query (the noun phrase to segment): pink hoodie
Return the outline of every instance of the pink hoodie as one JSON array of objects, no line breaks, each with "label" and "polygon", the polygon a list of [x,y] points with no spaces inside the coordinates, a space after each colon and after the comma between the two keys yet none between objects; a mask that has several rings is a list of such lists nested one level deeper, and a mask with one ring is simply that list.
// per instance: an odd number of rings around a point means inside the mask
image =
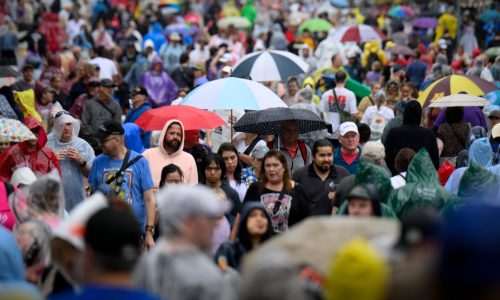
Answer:
[{"label": "pink hoodie", "polygon": [[[161,132],[158,143],[158,147],[146,150],[142,155],[148,160],[151,170],[155,188],[158,188],[161,177],[162,168],[169,164],[175,164],[182,170],[184,178],[184,182],[190,184],[194,185],[198,183],[198,177],[196,164],[192,155],[183,151],[184,145],[184,127],[181,121],[173,119],[167,122],[164,126]],[[180,147],[174,154],[170,155],[167,152],[163,147],[164,138],[168,127],[174,122],[179,123],[181,126],[183,134]]]}]

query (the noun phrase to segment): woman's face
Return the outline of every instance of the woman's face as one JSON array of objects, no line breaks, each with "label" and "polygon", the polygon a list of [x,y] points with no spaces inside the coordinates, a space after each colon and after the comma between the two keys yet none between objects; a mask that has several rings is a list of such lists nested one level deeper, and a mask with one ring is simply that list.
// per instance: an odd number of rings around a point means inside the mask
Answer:
[{"label": "woman's face", "polygon": [[182,177],[177,171],[175,172],[169,173],[166,177],[164,181],[164,184],[179,184],[183,182]]},{"label": "woman's face", "polygon": [[10,142],[8,141],[0,141],[0,153],[4,151],[8,148],[10,147]]},{"label": "woman's face", "polygon": [[235,152],[231,151],[223,151],[222,153],[222,157],[225,163],[227,173],[233,173],[235,170],[237,166],[238,162],[238,157]]},{"label": "woman's face", "polygon": [[266,232],[269,225],[269,222],[266,216],[264,211],[260,209],[254,209],[248,215],[246,224],[248,233],[252,237],[258,237],[263,236]]},{"label": "woman's face", "polygon": [[381,84],[380,84],[376,83],[378,84],[373,84],[372,87],[372,95],[375,95],[381,88]]},{"label": "woman's face", "polygon": [[353,198],[348,201],[348,211],[350,216],[356,216],[365,217],[372,216],[373,212],[373,209],[371,201],[369,199]]},{"label": "woman's face", "polygon": [[279,183],[283,182],[283,177],[285,170],[285,168],[281,162],[275,157],[268,157],[264,162],[265,175],[267,179],[270,183]]},{"label": "woman's face", "polygon": [[405,87],[402,87],[401,91],[401,95],[403,99],[406,99],[410,97],[411,93],[411,88],[407,86],[403,86]]}]

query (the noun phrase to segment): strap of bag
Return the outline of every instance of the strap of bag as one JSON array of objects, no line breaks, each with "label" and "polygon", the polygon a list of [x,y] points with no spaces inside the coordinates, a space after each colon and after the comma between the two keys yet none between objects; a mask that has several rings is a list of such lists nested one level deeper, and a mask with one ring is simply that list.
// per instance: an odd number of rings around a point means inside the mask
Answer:
[{"label": "strap of bag", "polygon": [[109,108],[104,104],[98,100],[95,101],[98,103],[111,114],[113,119],[114,119],[115,115],[115,113]]},{"label": "strap of bag", "polygon": [[253,150],[255,146],[261,139],[260,140],[257,136],[257,138],[255,138],[252,142],[246,149],[243,153],[243,154],[248,155],[250,155],[251,151]]},{"label": "strap of bag", "polygon": [[304,142],[300,140],[298,140],[298,144],[300,152],[304,162],[304,165],[306,165],[307,161],[307,150],[306,146]]},{"label": "strap of bag", "polygon": [[117,179],[123,176],[125,170],[134,164],[141,158],[142,158],[142,155],[138,155],[135,157],[130,161],[128,161],[128,160],[130,156],[130,150],[127,150],[127,152],[120,168],[117,173],[113,174],[111,178],[109,178],[106,182],[106,184],[110,184]]},{"label": "strap of bag", "polygon": [[273,216],[277,214],[279,210],[280,206],[281,208],[282,201],[284,197],[285,193],[285,185],[283,185],[282,191],[280,193],[274,207],[273,212]]}]

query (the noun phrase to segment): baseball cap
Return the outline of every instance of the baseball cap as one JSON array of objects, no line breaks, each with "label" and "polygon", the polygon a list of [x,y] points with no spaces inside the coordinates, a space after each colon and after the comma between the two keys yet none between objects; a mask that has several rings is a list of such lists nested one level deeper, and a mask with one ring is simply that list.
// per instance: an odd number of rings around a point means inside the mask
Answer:
[{"label": "baseball cap", "polygon": [[368,192],[363,186],[359,185],[352,188],[352,189],[347,196],[346,199],[358,198],[370,200],[371,198],[371,197]]},{"label": "baseball cap", "polygon": [[222,55],[219,59],[219,61],[224,63],[232,61],[232,57],[230,53],[226,53]]},{"label": "baseball cap", "polygon": [[54,88],[53,90],[53,88],[49,86],[50,87],[45,87],[42,89],[42,93],[54,93],[56,92]]},{"label": "baseball cap", "polygon": [[30,70],[34,70],[35,69],[33,65],[28,63],[24,65],[22,69],[22,71]]},{"label": "baseball cap", "polygon": [[180,33],[174,32],[170,34],[169,39],[171,41],[181,41],[181,36],[178,34]]},{"label": "baseball cap", "polygon": [[250,155],[252,158],[261,159],[265,156],[268,151],[269,153],[269,149],[268,147],[263,145],[258,145],[260,146],[257,146],[252,150]]},{"label": "baseball cap", "polygon": [[89,86],[99,86],[100,84],[99,79],[96,77],[94,76],[90,78],[87,84]]},{"label": "baseball cap", "polygon": [[148,95],[147,90],[144,86],[138,85],[139,86],[135,86],[137,87],[133,89],[132,94],[132,95],[136,95],[140,94],[145,96],[147,97]]},{"label": "baseball cap", "polygon": [[489,118],[500,118],[500,110],[495,110],[491,111],[488,117]]},{"label": "baseball cap", "polygon": [[351,132],[359,133],[357,125],[353,122],[345,122],[341,124],[339,128],[339,134],[343,137],[346,133]]},{"label": "baseball cap", "polygon": [[111,135],[124,135],[124,130],[121,124],[111,120],[112,121],[106,121],[102,123],[99,127],[97,131],[96,137],[100,140],[102,140]]},{"label": "baseball cap", "polygon": [[193,70],[196,70],[201,71],[205,73],[206,72],[205,65],[204,63],[199,63],[192,67]]},{"label": "baseball cap", "polygon": [[115,201],[110,201],[110,205],[99,210],[89,218],[85,228],[84,239],[87,245],[91,247],[95,252],[103,256],[121,259],[132,262],[134,262],[140,257],[140,248],[141,230],[137,221],[130,208],[125,202]]},{"label": "baseball cap", "polygon": [[496,124],[492,129],[492,134],[491,132],[492,138],[496,139],[494,138],[500,137],[500,124]]},{"label": "baseball cap", "polygon": [[224,72],[230,74],[232,73],[232,68],[229,66],[224,66],[221,71],[222,72]]},{"label": "baseball cap", "polygon": [[445,40],[443,39],[439,39],[437,43],[440,48],[443,49],[447,49],[447,44]]},{"label": "baseball cap", "polygon": [[100,86],[108,88],[114,88],[115,86],[112,80],[105,78],[106,79],[101,79],[100,82]]},{"label": "baseball cap", "polygon": [[151,39],[147,39],[144,43],[144,47],[143,48],[145,49],[149,47],[150,48],[154,48],[154,43]]}]

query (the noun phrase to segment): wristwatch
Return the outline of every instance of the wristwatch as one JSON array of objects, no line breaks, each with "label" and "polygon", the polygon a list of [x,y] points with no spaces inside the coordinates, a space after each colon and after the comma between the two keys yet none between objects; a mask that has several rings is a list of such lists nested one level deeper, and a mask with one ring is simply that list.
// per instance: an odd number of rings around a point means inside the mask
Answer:
[{"label": "wristwatch", "polygon": [[80,163],[80,167],[84,167],[88,164],[87,163],[85,160],[81,165]]},{"label": "wristwatch", "polygon": [[154,226],[150,225],[146,225],[145,228],[145,232],[150,232],[153,236],[154,234]]}]

